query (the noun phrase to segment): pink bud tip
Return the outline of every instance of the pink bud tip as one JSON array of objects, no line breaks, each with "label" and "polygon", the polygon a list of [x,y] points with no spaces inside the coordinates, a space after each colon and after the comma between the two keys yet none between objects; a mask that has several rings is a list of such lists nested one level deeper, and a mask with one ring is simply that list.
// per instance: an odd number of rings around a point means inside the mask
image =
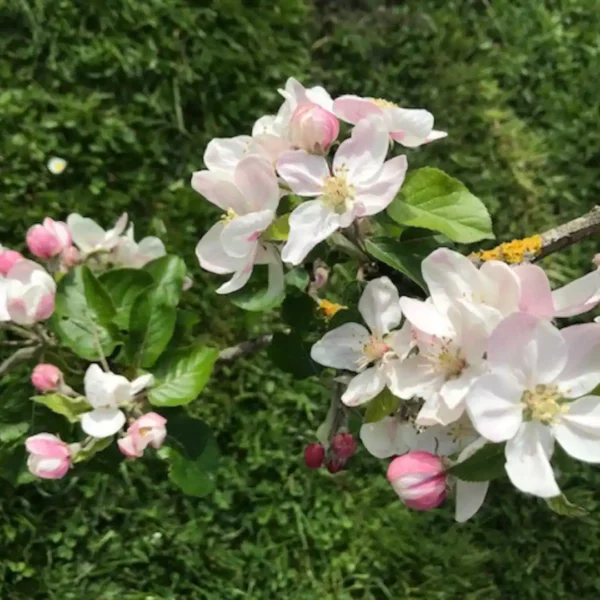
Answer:
[{"label": "pink bud tip", "polygon": [[289,133],[291,143],[297,147],[313,153],[325,153],[338,136],[339,132],[339,121],[334,115],[316,104],[308,102],[297,106],[291,118]]},{"label": "pink bud tip", "polygon": [[349,459],[356,451],[357,445],[351,433],[339,433],[332,439],[332,448],[335,455],[341,459]]},{"label": "pink bud tip", "polygon": [[45,392],[56,390],[62,380],[62,372],[55,365],[42,363],[37,365],[33,370],[31,377],[31,382],[38,391]]},{"label": "pink bud tip", "polygon": [[440,506],[446,497],[446,476],[441,458],[428,452],[420,451],[413,451],[396,458],[390,463],[387,472],[387,478],[402,501],[409,507],[416,510],[426,511]]},{"label": "pink bud tip", "polygon": [[38,224],[31,227],[28,231],[26,237],[26,241],[29,249],[36,257],[46,259],[52,258],[58,254],[64,249],[71,245],[71,236],[66,223],[55,221],[49,218],[45,218],[43,224]]},{"label": "pink bud tip", "polygon": [[29,453],[27,464],[29,471],[38,477],[46,479],[55,479],[62,478],[67,472],[71,463],[71,451],[68,445],[57,437],[48,433],[41,433],[28,438],[25,443],[26,448]]},{"label": "pink bud tip", "polygon": [[6,276],[9,271],[15,263],[24,258],[19,252],[12,250],[4,250],[0,252],[0,273]]},{"label": "pink bud tip", "polygon": [[313,443],[306,446],[304,453],[304,458],[306,466],[311,469],[317,469],[322,466],[325,455],[325,450],[321,444],[317,443]]}]

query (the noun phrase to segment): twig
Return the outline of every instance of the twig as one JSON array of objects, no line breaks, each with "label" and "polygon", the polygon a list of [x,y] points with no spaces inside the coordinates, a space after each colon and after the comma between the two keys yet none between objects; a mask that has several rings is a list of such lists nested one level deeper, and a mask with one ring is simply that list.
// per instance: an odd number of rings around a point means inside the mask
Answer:
[{"label": "twig", "polygon": [[31,347],[26,347],[18,350],[3,362],[0,365],[0,376],[2,376],[16,366],[34,357],[41,346],[33,346]]},{"label": "twig", "polygon": [[35,333],[15,324],[11,323],[2,323],[2,328],[12,332],[21,337],[32,340],[38,340],[38,337]]},{"label": "twig", "polygon": [[273,334],[264,334],[254,339],[248,340],[231,347],[226,348],[221,351],[217,360],[217,364],[227,364],[268,347],[271,343],[273,338]]}]

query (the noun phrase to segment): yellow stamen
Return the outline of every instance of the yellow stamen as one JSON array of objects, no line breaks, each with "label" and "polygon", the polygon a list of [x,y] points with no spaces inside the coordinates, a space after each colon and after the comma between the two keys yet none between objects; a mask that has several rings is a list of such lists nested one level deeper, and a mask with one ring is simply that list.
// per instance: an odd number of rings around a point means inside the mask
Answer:
[{"label": "yellow stamen", "polygon": [[371,98],[371,101],[377,106],[384,109],[387,108],[398,108],[398,105],[392,102],[385,99],[379,98]]},{"label": "yellow stamen", "polygon": [[347,309],[347,306],[346,306],[329,301],[325,299],[319,300],[319,308],[324,314],[326,320],[331,319],[338,311]]},{"label": "yellow stamen", "polygon": [[238,217],[238,215],[233,208],[228,208],[226,213],[221,216],[220,220],[225,224],[229,223],[229,222]]},{"label": "yellow stamen", "polygon": [[542,239],[540,235],[535,235],[530,237],[506,242],[488,251],[475,252],[471,256],[482,261],[497,260],[512,264],[517,264],[536,256],[541,252],[542,246]]},{"label": "yellow stamen", "polygon": [[462,372],[467,365],[466,360],[458,355],[447,350],[444,350],[437,356],[440,368],[445,375],[446,380],[456,379]]},{"label": "yellow stamen", "polygon": [[354,198],[355,190],[354,186],[348,183],[345,175],[341,171],[337,175],[326,178],[324,185],[323,201],[332,206],[336,212],[345,212],[346,208],[346,203]]},{"label": "yellow stamen", "polygon": [[525,405],[525,415],[527,419],[539,421],[547,425],[551,424],[555,421],[557,416],[568,411],[568,405],[559,403],[561,398],[556,385],[540,385],[536,386],[534,390],[528,390],[524,392],[521,398],[521,402]]}]

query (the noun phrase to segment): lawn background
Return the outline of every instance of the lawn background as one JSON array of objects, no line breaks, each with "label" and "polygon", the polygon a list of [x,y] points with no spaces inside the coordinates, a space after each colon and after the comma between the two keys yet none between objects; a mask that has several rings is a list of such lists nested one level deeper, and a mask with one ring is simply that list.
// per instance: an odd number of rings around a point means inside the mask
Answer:
[{"label": "lawn background", "polygon": [[[268,318],[243,313],[214,294],[216,279],[200,272],[193,255],[194,245],[217,214],[188,187],[189,173],[200,167],[206,141],[247,132],[257,117],[278,107],[276,89],[292,74],[308,85],[324,84],[333,96],[343,93],[382,97],[431,110],[449,139],[409,153],[410,166],[434,165],[463,180],[492,210],[497,234],[502,240],[536,232],[584,212],[598,201],[600,184],[600,12],[597,0],[515,1],[409,0],[405,1],[299,0],[111,0],[84,2],[72,0],[0,2],[0,242],[21,248],[26,228],[46,215],[63,218],[75,210],[108,225],[127,209],[139,234],[160,233],[171,250],[184,254],[196,282],[187,304],[203,317],[198,333],[223,346],[269,328]],[[293,382],[273,369],[265,355],[222,369],[193,409],[215,427],[224,458],[215,495],[201,500],[184,497],[168,483],[161,463],[143,460],[111,476],[73,473],[67,480],[15,489],[3,482],[0,492],[0,598],[10,600],[196,600],[497,599],[596,598],[600,590],[600,512],[578,521],[556,517],[538,500],[521,496],[501,484],[492,487],[487,506],[470,524],[456,526],[449,509],[423,515],[408,512],[393,497],[383,477],[384,465],[361,452],[352,462],[350,471],[335,478],[303,469],[300,453],[327,410],[323,390],[313,381]],[[591,241],[545,262],[556,283],[584,272],[597,245]],[[590,466],[570,476],[566,487],[592,509],[598,504],[599,472]],[[50,175],[44,165],[51,154],[66,158],[70,166],[60,178]]]}]

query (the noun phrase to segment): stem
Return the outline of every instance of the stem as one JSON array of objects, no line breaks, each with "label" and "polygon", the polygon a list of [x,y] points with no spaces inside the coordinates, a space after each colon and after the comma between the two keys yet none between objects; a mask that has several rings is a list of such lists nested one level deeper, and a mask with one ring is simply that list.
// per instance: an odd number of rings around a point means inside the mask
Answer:
[{"label": "stem", "polygon": [[18,350],[7,359],[0,364],[0,376],[2,376],[13,368],[24,362],[25,362],[34,357],[41,347],[42,346],[31,346],[22,348]]},{"label": "stem", "polygon": [[267,347],[271,344],[273,338],[273,334],[264,334],[254,339],[248,340],[222,350],[219,354],[217,362],[219,364],[228,364],[238,359],[254,353]]},{"label": "stem", "polygon": [[93,323],[92,328],[94,340],[95,345],[98,352],[99,360],[100,363],[105,372],[110,373],[110,368],[104,355],[95,325]]},{"label": "stem", "polygon": [[38,336],[34,332],[30,331],[25,328],[15,324],[11,323],[3,323],[2,326],[5,329],[12,332],[21,337],[28,339],[38,341]]}]

